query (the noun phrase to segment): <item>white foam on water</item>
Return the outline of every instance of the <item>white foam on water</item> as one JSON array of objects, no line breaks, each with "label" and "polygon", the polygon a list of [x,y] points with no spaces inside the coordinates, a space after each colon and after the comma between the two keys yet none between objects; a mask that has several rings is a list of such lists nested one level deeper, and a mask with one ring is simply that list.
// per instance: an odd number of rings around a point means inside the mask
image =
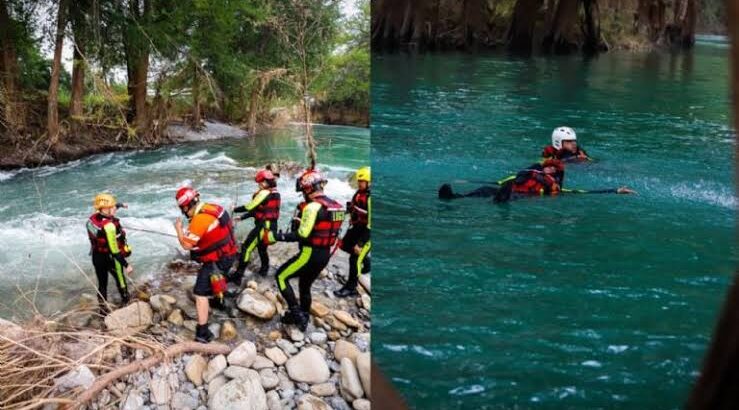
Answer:
[{"label": "white foam on water", "polygon": [[671,187],[670,192],[672,196],[681,199],[705,203],[707,204],[734,210],[738,209],[737,204],[737,198],[731,189],[717,189],[709,184],[701,182],[691,184],[683,183]]},{"label": "white foam on water", "polygon": [[618,354],[623,352],[627,350],[629,347],[628,345],[609,345],[606,350],[610,353]]},{"label": "white foam on water", "polygon": [[449,390],[449,394],[459,396],[469,395],[474,394],[478,394],[484,392],[485,388],[481,385],[477,385],[464,386],[460,386],[453,389]]},{"label": "white foam on water", "polygon": [[589,360],[582,362],[581,365],[587,367],[591,367],[598,368],[602,367],[602,365],[599,361],[593,360]]},{"label": "white foam on water", "polygon": [[11,179],[19,173],[19,171],[0,171],[0,182],[6,181]]}]

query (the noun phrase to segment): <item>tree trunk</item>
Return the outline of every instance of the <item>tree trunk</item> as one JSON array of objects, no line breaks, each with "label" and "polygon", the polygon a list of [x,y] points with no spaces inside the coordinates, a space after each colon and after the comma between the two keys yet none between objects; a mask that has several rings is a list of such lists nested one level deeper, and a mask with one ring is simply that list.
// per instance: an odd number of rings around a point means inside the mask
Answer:
[{"label": "tree trunk", "polygon": [[695,35],[698,12],[697,0],[687,0],[684,16],[679,27],[681,28],[680,45],[684,48],[691,48],[695,42]]},{"label": "tree trunk", "polygon": [[536,23],[537,12],[543,4],[543,0],[518,0],[515,5],[512,19],[507,38],[507,47],[509,51],[527,55],[531,53],[533,44],[533,36]]},{"label": "tree trunk", "polygon": [[586,54],[594,54],[608,49],[603,42],[600,29],[600,10],[597,0],[583,0],[584,12],[584,28],[583,32],[585,37],[584,41],[583,50]]},{"label": "tree trunk", "polygon": [[201,130],[201,120],[202,122],[200,100],[199,96],[200,92],[199,73],[198,68],[194,63],[193,68],[193,74],[192,91],[193,103],[192,122],[191,127],[195,130]]},{"label": "tree trunk", "polygon": [[545,38],[543,42],[544,49],[548,51],[552,51],[557,54],[567,54],[577,50],[579,47],[577,40],[578,18],[578,11],[581,0],[560,0],[556,12],[550,33]]},{"label": "tree trunk", "polygon": [[18,62],[12,29],[13,22],[12,22],[9,14],[7,2],[4,0],[0,0],[0,76],[3,80],[0,84],[0,103],[2,103],[3,109],[2,116],[0,116],[0,125],[4,124],[9,132],[10,140],[15,140],[17,133],[21,132],[25,125],[25,117],[20,102],[21,94]]},{"label": "tree trunk", "polygon": [[81,117],[83,113],[84,81],[86,65],[84,59],[84,36],[77,33],[75,33],[75,41],[73,57],[73,66],[71,88],[70,117]]},{"label": "tree trunk", "polygon": [[50,83],[47,100],[48,104],[47,115],[47,130],[51,146],[55,147],[59,141],[58,93],[60,72],[62,68],[61,65],[61,57],[64,37],[67,20],[68,6],[69,0],[60,0],[57,19],[54,54],[52,68]]},{"label": "tree trunk", "polygon": [[[129,27],[125,41],[125,48],[128,79],[127,87],[129,99],[129,121],[133,121],[137,130],[142,131],[146,126],[146,108],[147,86],[150,46],[147,38],[140,32],[138,27]],[[148,21],[151,9],[151,0],[144,0],[144,9],[143,16],[139,11],[139,2],[136,0],[130,0],[129,9],[132,18],[138,21],[137,26],[144,22]]]}]

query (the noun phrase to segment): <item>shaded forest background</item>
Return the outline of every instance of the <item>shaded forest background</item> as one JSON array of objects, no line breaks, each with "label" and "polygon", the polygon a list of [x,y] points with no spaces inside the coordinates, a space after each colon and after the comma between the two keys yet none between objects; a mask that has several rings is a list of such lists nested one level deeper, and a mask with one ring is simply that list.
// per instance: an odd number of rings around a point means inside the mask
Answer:
[{"label": "shaded forest background", "polygon": [[[41,162],[55,162],[80,155],[81,146],[91,152],[111,149],[115,146],[152,146],[168,141],[167,124],[179,121],[201,129],[205,119],[227,121],[254,132],[260,125],[295,119],[367,125],[369,105],[369,0],[353,0],[359,11],[348,18],[341,14],[342,1],[333,0],[0,0],[0,168],[24,165],[30,156]],[[68,72],[62,62],[62,49],[73,47],[73,65]]]},{"label": "shaded forest background", "polygon": [[726,12],[723,0],[458,0],[372,0],[372,49],[378,51],[409,47],[421,50],[485,48],[505,48],[516,53],[547,52],[562,54],[577,52],[596,53],[615,48],[637,49],[655,47],[690,48],[694,43],[696,33],[722,34],[726,32]]}]

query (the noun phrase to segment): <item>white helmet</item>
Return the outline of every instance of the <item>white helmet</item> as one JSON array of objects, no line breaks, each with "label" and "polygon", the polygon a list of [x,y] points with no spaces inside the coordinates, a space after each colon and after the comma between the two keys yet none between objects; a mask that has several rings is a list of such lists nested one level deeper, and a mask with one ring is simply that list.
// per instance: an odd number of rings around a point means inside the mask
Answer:
[{"label": "white helmet", "polygon": [[573,140],[577,140],[575,131],[572,128],[563,126],[555,128],[552,134],[552,145],[558,150],[562,148],[562,141]]}]

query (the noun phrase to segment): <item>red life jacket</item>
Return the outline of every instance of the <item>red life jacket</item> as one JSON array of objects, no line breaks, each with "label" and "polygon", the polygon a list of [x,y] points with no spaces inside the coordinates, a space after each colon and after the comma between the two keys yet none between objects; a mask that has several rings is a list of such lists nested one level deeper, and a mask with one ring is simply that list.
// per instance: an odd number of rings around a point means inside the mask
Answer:
[{"label": "red life jacket", "polygon": [[[276,188],[271,188],[270,193],[260,205],[256,209],[254,215],[255,220],[259,221],[276,220],[279,218],[281,200],[280,195]],[[259,191],[252,196],[255,197],[261,191]]]},{"label": "red life jacket", "polygon": [[226,256],[235,255],[238,251],[233,230],[233,224],[230,216],[224,208],[216,204],[209,204],[205,203],[199,212],[215,217],[219,221],[218,226],[204,234],[200,239],[196,245],[197,249],[191,251],[191,257],[201,263],[208,262],[215,262]]},{"label": "red life jacket", "polygon": [[313,229],[310,235],[307,239],[310,245],[314,247],[332,247],[336,241],[345,217],[345,213],[343,207],[337,202],[325,196],[318,196],[312,200],[322,205],[322,208],[319,212]]},{"label": "red life jacket", "polygon": [[556,195],[560,189],[559,185],[553,177],[549,175],[542,175],[547,180],[548,184],[545,184],[536,179],[535,176],[540,171],[531,171],[528,179],[522,183],[514,183],[512,189],[513,192],[530,195],[543,195],[547,193],[550,195]]},{"label": "red life jacket", "polygon": [[91,246],[93,252],[102,253],[110,253],[110,249],[104,227],[110,222],[116,227],[116,238],[118,247],[120,252],[123,257],[128,257],[131,253],[126,241],[126,235],[121,226],[118,218],[104,215],[98,212],[90,216],[87,223],[87,231]]},{"label": "red life jacket", "polygon": [[350,204],[350,213],[352,225],[368,225],[368,219],[369,215],[368,202],[370,194],[369,189],[364,191],[357,191],[354,195]]}]

